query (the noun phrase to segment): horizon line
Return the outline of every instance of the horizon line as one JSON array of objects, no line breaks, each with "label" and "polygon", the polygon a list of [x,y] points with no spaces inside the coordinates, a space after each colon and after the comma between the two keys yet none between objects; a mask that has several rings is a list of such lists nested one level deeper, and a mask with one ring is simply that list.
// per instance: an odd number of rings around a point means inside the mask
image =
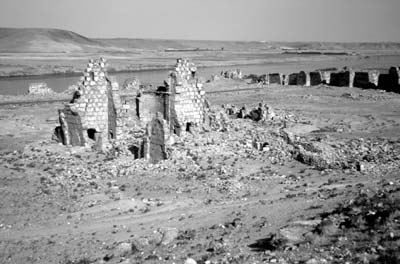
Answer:
[{"label": "horizon line", "polygon": [[36,30],[34,29],[41,30],[57,30],[68,31],[79,35],[86,38],[95,39],[126,39],[149,40],[163,40],[186,41],[203,41],[226,42],[245,42],[270,43],[342,43],[353,44],[351,43],[358,44],[376,44],[381,43],[400,44],[400,40],[398,41],[389,40],[375,41],[369,41],[359,40],[361,41],[349,40],[342,41],[340,40],[336,41],[316,40],[243,40],[231,39],[227,40],[215,39],[202,39],[180,38],[169,38],[147,37],[95,37],[86,35],[70,29],[61,28],[45,27],[9,27],[5,26],[5,27],[0,26],[0,29],[27,29]]}]

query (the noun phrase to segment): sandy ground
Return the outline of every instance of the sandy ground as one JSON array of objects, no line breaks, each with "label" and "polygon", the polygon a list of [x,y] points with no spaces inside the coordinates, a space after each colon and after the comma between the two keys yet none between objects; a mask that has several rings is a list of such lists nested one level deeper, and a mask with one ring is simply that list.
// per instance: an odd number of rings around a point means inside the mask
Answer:
[{"label": "sandy ground", "polygon": [[[221,111],[220,105],[229,104],[255,106],[262,100],[275,110],[278,118],[263,123],[229,117],[222,129],[183,135],[170,149],[171,158],[156,165],[128,156],[115,157],[94,152],[88,149],[66,147],[51,141],[51,134],[57,123],[57,109],[62,107],[62,102],[0,106],[0,171],[0,263],[167,263],[263,263],[396,263],[400,236],[398,203],[400,188],[399,174],[400,156],[400,95],[376,90],[362,90],[357,88],[277,86],[271,85],[259,90],[208,94],[215,111]],[[314,156],[310,161],[295,155],[297,147],[303,144]],[[207,91],[233,89],[232,83],[216,82],[206,87]],[[341,162],[339,167],[327,164],[318,167],[316,163],[320,158],[329,160],[331,153]],[[255,149],[251,143],[256,137],[267,145],[262,151]],[[381,217],[369,226],[371,215]],[[247,87],[242,82],[236,86]]]}]

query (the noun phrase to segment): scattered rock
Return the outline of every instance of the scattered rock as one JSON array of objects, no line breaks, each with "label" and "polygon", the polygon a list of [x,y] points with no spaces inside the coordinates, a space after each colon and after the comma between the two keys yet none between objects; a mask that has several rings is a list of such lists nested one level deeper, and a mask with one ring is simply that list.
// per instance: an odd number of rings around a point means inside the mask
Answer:
[{"label": "scattered rock", "polygon": [[187,258],[184,263],[187,264],[197,264],[197,263],[194,259],[190,258]]},{"label": "scattered rock", "polygon": [[130,255],[137,252],[137,249],[135,245],[131,243],[125,242],[124,242],[117,245],[114,250],[114,256],[121,257],[129,256]]}]

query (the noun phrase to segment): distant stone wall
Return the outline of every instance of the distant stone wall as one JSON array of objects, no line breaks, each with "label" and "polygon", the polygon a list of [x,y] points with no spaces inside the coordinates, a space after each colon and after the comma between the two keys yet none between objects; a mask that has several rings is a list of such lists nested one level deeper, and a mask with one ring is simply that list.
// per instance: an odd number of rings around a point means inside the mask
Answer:
[{"label": "distant stone wall", "polygon": [[298,75],[297,81],[297,85],[301,86],[305,86],[307,82],[307,76],[305,72],[304,71],[300,71]]},{"label": "distant stone wall", "polygon": [[380,74],[378,78],[378,84],[379,88],[384,89],[387,91],[397,92],[398,93],[400,92],[399,83],[399,77],[398,68],[394,67],[391,67],[388,72],[387,74]]},{"label": "distant stone wall", "polygon": [[355,72],[354,74],[353,83],[353,87],[366,88],[373,88],[373,86],[374,84],[370,82],[369,75],[369,73],[367,72]]},{"label": "distant stone wall", "polygon": [[298,78],[299,74],[297,73],[291,73],[293,74],[289,74],[288,85],[297,85],[298,81]]},{"label": "distant stone wall", "polygon": [[349,87],[350,85],[350,73],[349,71],[345,71],[343,72],[332,72],[330,78],[330,83],[328,83],[332,86],[345,87]]},{"label": "distant stone wall", "polygon": [[368,71],[369,78],[369,82],[375,86],[373,87],[378,87],[379,79],[380,72],[375,70],[373,71]]},{"label": "distant stone wall", "polygon": [[321,72],[311,72],[309,73],[310,79],[310,86],[314,86],[319,85],[322,83],[322,77]]},{"label": "distant stone wall", "polygon": [[273,73],[271,74],[267,74],[267,84],[283,84],[283,75],[279,73]]},{"label": "distant stone wall", "polygon": [[274,84],[272,83],[287,85],[312,86],[323,84],[340,87],[353,87],[369,89],[380,89],[400,93],[400,67],[391,67],[387,73],[382,73],[376,70],[369,70],[353,71],[352,69],[339,71],[323,70],[308,72],[301,71],[298,73],[293,73],[285,75],[277,73],[270,74],[266,74],[265,84]]},{"label": "distant stone wall", "polygon": [[322,82],[326,84],[330,84],[330,82],[331,72],[329,71],[322,71],[321,74]]}]

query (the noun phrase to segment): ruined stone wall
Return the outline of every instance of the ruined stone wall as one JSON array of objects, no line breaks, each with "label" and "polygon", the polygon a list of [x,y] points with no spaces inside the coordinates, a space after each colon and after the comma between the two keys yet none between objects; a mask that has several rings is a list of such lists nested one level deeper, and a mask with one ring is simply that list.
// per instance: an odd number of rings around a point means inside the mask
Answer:
[{"label": "ruined stone wall", "polygon": [[394,92],[400,93],[400,67],[391,67],[387,73],[374,70],[367,70],[355,71],[351,69],[339,71],[335,70],[322,70],[311,72],[300,71],[299,73],[294,73],[283,75],[278,73],[266,74],[265,83],[266,85],[274,83],[286,85],[314,86],[322,83],[339,87],[354,87],[368,89],[376,89],[376,88]]},{"label": "ruined stone wall", "polygon": [[396,67],[391,67],[388,72],[387,74],[380,74],[378,78],[378,85],[380,89],[383,89],[387,91],[390,91],[400,93],[399,80],[398,68]]},{"label": "ruined stone wall", "polygon": [[343,87],[349,87],[350,85],[350,72],[348,71],[345,71],[341,72],[331,72],[330,79],[330,85],[334,86]]},{"label": "ruined stone wall", "polygon": [[375,85],[374,84],[370,82],[369,73],[367,72],[355,72],[354,75],[352,87],[367,88],[371,88]]},{"label": "ruined stone wall", "polygon": [[368,72],[369,78],[369,82],[370,82],[376,87],[378,87],[378,84],[380,72],[375,70],[374,71],[370,71]]},{"label": "ruined stone wall", "polygon": [[[120,127],[119,131],[132,129],[133,128],[137,128],[139,125],[139,121],[137,105],[138,103],[137,95],[124,95],[123,97],[119,99],[121,106],[117,116],[117,127]],[[117,138],[121,138],[120,137],[117,132]]]},{"label": "ruined stone wall", "polygon": [[320,85],[322,82],[322,77],[320,72],[311,72],[309,73],[310,79],[310,86]]},{"label": "ruined stone wall", "polygon": [[[68,138],[73,134],[82,133],[84,138],[84,142],[88,142],[92,139],[101,145],[105,145],[109,139],[115,139],[124,125],[121,121],[123,106],[120,101],[118,84],[114,78],[107,76],[106,67],[106,61],[102,58],[99,60],[90,60],[77,88],[70,103],[66,106],[65,111],[60,111],[60,118],[62,113],[67,117],[71,112],[74,116],[78,116],[82,126],[72,131],[70,128],[74,121],[69,118],[65,119],[66,125],[70,129],[63,129],[64,137]],[[83,141],[79,142],[70,140],[65,144],[78,145],[82,145]]]},{"label": "ruined stone wall", "polygon": [[298,75],[297,81],[297,85],[301,86],[305,86],[307,82],[307,76],[305,72],[304,71],[300,71]]},{"label": "ruined stone wall", "polygon": [[81,85],[79,85],[79,98],[75,99],[73,104],[70,106],[72,111],[79,113],[82,121],[83,129],[94,129],[98,132],[102,132],[104,139],[108,137],[108,115],[109,99],[108,92],[111,88],[111,82],[106,78],[105,61],[90,61],[84,75]]},{"label": "ruined stone wall", "polygon": [[329,85],[330,84],[330,80],[331,72],[329,71],[322,71],[321,74],[322,82]]},{"label": "ruined stone wall", "polygon": [[282,84],[282,74],[278,73],[274,73],[266,75],[268,76],[269,84]]},{"label": "ruined stone wall", "polygon": [[143,147],[144,157],[152,163],[156,163],[167,158],[168,157],[167,153],[166,148],[169,143],[170,135],[170,129],[167,121],[163,118],[163,114],[157,113],[155,117],[147,124],[146,129],[146,133],[144,137]]},{"label": "ruined stone wall", "polygon": [[195,76],[197,69],[194,65],[185,60],[178,59],[175,67],[175,71],[171,73],[171,76],[169,81],[170,85],[171,99],[171,115],[174,115],[181,128],[186,128],[188,124],[195,125],[203,123],[204,119],[204,115],[207,108],[205,101],[205,93],[202,87],[202,85]]},{"label": "ruined stone wall", "polygon": [[168,100],[169,95],[163,93],[155,92],[145,92],[140,95],[137,99],[138,99],[138,109],[139,117],[142,122],[147,123],[151,121],[151,120],[155,118],[158,112],[163,114],[163,118],[165,119],[166,118],[165,113],[167,109],[166,100]]},{"label": "ruined stone wall", "polygon": [[289,77],[288,81],[288,85],[297,85],[298,77],[299,74],[297,73],[293,73],[288,75],[289,76],[288,79]]},{"label": "ruined stone wall", "polygon": [[60,124],[63,131],[61,140],[63,144],[68,145],[83,146],[87,140],[85,138],[83,134],[83,129],[81,120],[80,116],[75,113],[71,111],[71,110],[68,106],[60,111],[59,109],[59,114]]}]

